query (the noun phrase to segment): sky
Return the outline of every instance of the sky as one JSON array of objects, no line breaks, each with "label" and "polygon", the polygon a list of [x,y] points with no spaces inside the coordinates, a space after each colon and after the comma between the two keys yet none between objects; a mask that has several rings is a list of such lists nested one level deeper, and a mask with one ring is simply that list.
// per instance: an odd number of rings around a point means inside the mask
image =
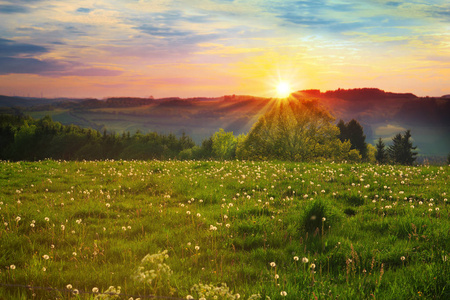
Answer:
[{"label": "sky", "polygon": [[439,96],[450,93],[450,2],[446,0],[410,1],[361,0],[355,1],[325,0],[303,1],[279,0],[186,0],[182,1],[138,0],[57,1],[53,0],[0,0],[0,94],[36,97],[88,97],[103,98],[115,96],[156,97],[211,97],[234,94],[274,97],[276,84],[281,81],[289,83],[293,90],[311,89],[332,90],[339,88],[351,88],[374,87],[393,92],[411,92],[419,96]]}]

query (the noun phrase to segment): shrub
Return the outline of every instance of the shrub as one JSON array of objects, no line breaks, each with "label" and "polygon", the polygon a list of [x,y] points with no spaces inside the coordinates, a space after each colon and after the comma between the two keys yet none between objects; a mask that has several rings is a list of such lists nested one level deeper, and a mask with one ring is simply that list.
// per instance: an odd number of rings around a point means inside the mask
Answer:
[{"label": "shrub", "polygon": [[317,230],[327,229],[331,226],[334,226],[340,222],[341,216],[340,212],[327,203],[324,199],[317,199],[312,202],[307,206],[302,215],[300,224],[302,228],[307,232],[311,233]]}]

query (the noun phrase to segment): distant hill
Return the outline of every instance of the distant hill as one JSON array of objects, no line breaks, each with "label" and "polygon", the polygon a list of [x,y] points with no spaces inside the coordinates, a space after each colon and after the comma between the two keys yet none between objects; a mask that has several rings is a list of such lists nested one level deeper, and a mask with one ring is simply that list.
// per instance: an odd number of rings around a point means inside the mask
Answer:
[{"label": "distant hill", "polygon": [[[52,99],[31,98],[0,96],[0,113],[25,113],[37,118],[49,115],[55,120],[65,124],[74,124],[99,130],[106,129],[119,133],[126,131],[134,132],[138,130],[144,132],[155,131],[159,133],[174,133],[180,135],[184,132],[192,137],[197,144],[221,128],[236,134],[247,133],[258,118],[274,105],[273,99],[243,95],[227,95],[214,98],[201,97],[191,98],[180,98],[176,97],[157,99],[150,98],[118,97],[103,100],[95,99],[70,99],[66,98]],[[363,126],[368,142],[374,144],[377,138],[382,137],[388,144],[392,136],[407,129],[411,129],[413,139],[421,155],[434,156],[446,156],[450,151],[450,94],[440,97],[419,97],[410,93],[393,93],[374,88],[365,88],[361,89],[341,89],[323,92],[319,90],[304,90],[293,93],[291,97],[300,98],[315,99],[328,109],[337,120],[348,121],[353,118],[358,120]]]}]

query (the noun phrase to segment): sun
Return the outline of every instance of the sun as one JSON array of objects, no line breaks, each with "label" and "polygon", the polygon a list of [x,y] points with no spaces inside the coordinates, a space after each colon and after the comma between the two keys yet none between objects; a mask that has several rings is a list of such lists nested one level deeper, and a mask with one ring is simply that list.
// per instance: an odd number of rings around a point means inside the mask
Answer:
[{"label": "sun", "polygon": [[290,84],[286,82],[279,82],[276,87],[277,95],[280,98],[286,98],[290,95],[292,91],[291,90]]}]

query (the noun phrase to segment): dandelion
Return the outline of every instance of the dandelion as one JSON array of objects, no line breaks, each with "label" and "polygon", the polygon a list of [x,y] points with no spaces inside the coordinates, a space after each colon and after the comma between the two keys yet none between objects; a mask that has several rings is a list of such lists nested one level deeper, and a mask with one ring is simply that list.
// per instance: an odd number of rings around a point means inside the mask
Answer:
[{"label": "dandelion", "polygon": [[275,279],[279,279],[279,275],[277,274],[275,274]]},{"label": "dandelion", "polygon": [[100,290],[96,287],[92,288],[92,290],[93,293],[98,293],[99,291]]},{"label": "dandelion", "polygon": [[73,256],[77,256],[77,253],[75,252],[72,253]]},{"label": "dandelion", "polygon": [[19,222],[21,219],[20,215],[19,217],[18,215],[15,219],[16,222]]},{"label": "dandelion", "polygon": [[47,217],[45,217],[44,220],[48,222],[49,222],[49,218]]},{"label": "dandelion", "polygon": [[[110,207],[110,203],[106,203],[106,207],[109,208]],[[109,196],[109,195],[108,194],[108,196]]]},{"label": "dandelion", "polygon": [[401,259],[403,261],[406,259],[405,256],[401,256],[400,260]]},{"label": "dandelion", "polygon": [[78,289],[74,289],[72,293],[75,295],[78,295],[79,293]]},{"label": "dandelion", "polygon": [[64,231],[65,229],[65,225],[61,225],[61,230]]},{"label": "dandelion", "polygon": [[196,252],[197,251],[201,248],[197,245],[195,247]]},{"label": "dandelion", "polygon": [[72,290],[72,285],[71,284],[67,284],[66,287],[66,288],[70,290],[71,288]]},{"label": "dandelion", "polygon": [[49,259],[49,255],[46,254],[42,256],[45,260],[48,260]]},{"label": "dandelion", "polygon": [[304,257],[302,258],[302,262],[306,264],[306,262],[307,264],[309,260],[307,259],[309,258]]},{"label": "dandelion", "polygon": [[44,272],[46,272],[46,267],[43,267],[42,270]]},{"label": "dandelion", "polygon": [[286,291],[282,291],[281,290],[280,295],[284,297],[287,296],[287,292]]},{"label": "dandelion", "polygon": [[310,266],[310,268],[314,270],[316,266],[313,262]]},{"label": "dandelion", "polygon": [[271,262],[270,265],[271,267],[275,267],[276,265],[276,263],[275,262]]},{"label": "dandelion", "polygon": [[295,256],[293,257],[294,261],[298,261],[299,259],[299,257],[297,256]]},{"label": "dandelion", "polygon": [[188,299],[193,299],[195,298],[191,295],[187,295],[186,298],[186,299],[190,300]]},{"label": "dandelion", "polygon": [[10,264],[10,269],[13,270],[17,269],[16,268],[16,267],[13,263],[11,266]]}]

